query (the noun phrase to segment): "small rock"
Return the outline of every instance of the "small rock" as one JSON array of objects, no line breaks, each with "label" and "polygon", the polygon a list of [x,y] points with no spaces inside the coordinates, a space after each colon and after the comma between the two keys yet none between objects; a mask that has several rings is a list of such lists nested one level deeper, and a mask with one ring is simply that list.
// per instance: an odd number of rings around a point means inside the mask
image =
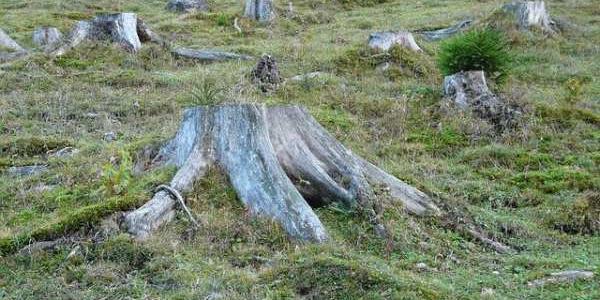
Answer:
[{"label": "small rock", "polygon": [[38,46],[48,50],[52,49],[62,41],[62,34],[57,28],[53,27],[49,27],[44,26],[44,27],[37,27],[33,33],[32,39],[34,44]]},{"label": "small rock", "polygon": [[427,264],[420,262],[422,263],[417,263],[415,266],[418,271],[428,271],[430,269],[427,265]]},{"label": "small rock", "polygon": [[489,297],[494,295],[495,292],[494,289],[490,288],[483,288],[481,292],[481,296],[485,297]]},{"label": "small rock", "polygon": [[198,11],[208,11],[208,6],[205,0],[170,0],[167,4],[166,9],[173,12],[182,13],[188,13]]},{"label": "small rock", "polygon": [[496,275],[500,275],[500,272],[498,271],[493,271],[492,274]]},{"label": "small rock", "polygon": [[291,81],[300,81],[322,77],[329,76],[329,74],[328,73],[320,72],[310,72],[312,73],[303,74],[295,76],[290,78]]},{"label": "small rock", "polygon": [[31,166],[12,167],[7,170],[8,175],[16,177],[29,176],[33,176],[38,175],[47,171],[48,167],[45,165],[33,165]]},{"label": "small rock", "polygon": [[91,118],[95,118],[99,116],[99,114],[97,113],[91,112],[87,112],[89,113],[85,113],[84,116],[84,117]]},{"label": "small rock", "polygon": [[79,153],[79,150],[73,147],[66,147],[59,150],[52,152],[49,153],[49,157],[64,158],[72,157],[73,156],[78,153]]},{"label": "small rock", "polygon": [[112,132],[106,132],[104,135],[104,140],[108,142],[116,141],[117,137],[116,133],[111,131]]},{"label": "small rock", "polygon": [[594,273],[589,271],[575,270],[569,270],[567,271],[558,272],[554,273],[551,273],[549,277],[547,277],[529,282],[528,285],[530,287],[539,287],[543,286],[547,284],[551,284],[566,283],[573,282],[580,279],[584,280],[594,277]]},{"label": "small rock", "polygon": [[59,242],[57,241],[43,241],[39,242],[36,242],[28,245],[19,250],[18,254],[23,255],[30,255],[46,251],[54,250],[59,244]]},{"label": "small rock", "polygon": [[41,193],[45,192],[50,191],[56,188],[56,185],[48,185],[41,183],[37,185],[33,187],[32,186],[31,192],[37,193]]}]

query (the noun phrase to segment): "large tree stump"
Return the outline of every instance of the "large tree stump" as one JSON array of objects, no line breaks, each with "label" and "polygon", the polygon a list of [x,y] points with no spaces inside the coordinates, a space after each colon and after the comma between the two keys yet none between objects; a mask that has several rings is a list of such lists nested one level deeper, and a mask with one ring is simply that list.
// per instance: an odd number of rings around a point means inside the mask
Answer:
[{"label": "large tree stump", "polygon": [[262,23],[266,23],[272,21],[275,16],[274,8],[272,0],[245,0],[245,7],[244,16],[248,18],[253,19]]},{"label": "large tree stump", "polygon": [[[253,214],[270,218],[279,222],[292,238],[306,241],[321,242],[328,239],[327,231],[311,207],[339,201],[348,207],[362,209],[368,213],[377,229],[377,216],[374,210],[376,198],[373,186],[386,187],[392,199],[401,203],[408,212],[418,215],[438,215],[439,210],[427,195],[401,181],[355,155],[325,131],[310,115],[305,109],[297,106],[266,107],[261,105],[243,104],[193,108],[186,111],[181,126],[176,135],[160,152],[159,158],[180,168],[170,183],[171,188],[181,192],[188,192],[195,181],[204,175],[210,166],[217,166],[225,173],[240,199]],[[177,203],[172,191],[161,190],[146,204],[125,216],[125,223],[130,233],[141,239],[148,237],[158,227],[173,218]]]},{"label": "large tree stump", "polygon": [[518,1],[503,5],[503,10],[508,13],[513,14],[519,27],[523,29],[528,29],[531,27],[537,27],[546,32],[554,33],[554,23],[550,17],[545,7],[545,1]]},{"label": "large tree stump", "polygon": [[418,52],[423,51],[417,44],[411,32],[403,31],[399,31],[397,32],[380,32],[372,33],[369,37],[368,41],[368,45],[371,49],[379,51],[388,51],[392,47],[396,45],[406,48],[413,51]]},{"label": "large tree stump", "polygon": [[490,91],[487,85],[484,72],[482,71],[467,71],[444,77],[444,98],[447,103],[462,110],[471,110],[479,117],[488,121],[498,130],[502,130],[513,126],[517,120],[520,114],[518,111],[512,108],[500,98]]}]

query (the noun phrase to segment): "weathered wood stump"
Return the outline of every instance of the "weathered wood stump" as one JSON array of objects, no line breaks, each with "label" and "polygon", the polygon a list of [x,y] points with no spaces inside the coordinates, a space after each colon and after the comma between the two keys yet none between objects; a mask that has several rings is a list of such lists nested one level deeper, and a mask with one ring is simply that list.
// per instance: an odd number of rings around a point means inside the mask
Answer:
[{"label": "weathered wood stump", "polygon": [[164,44],[166,43],[156,34],[140,19],[133,13],[118,13],[110,14],[100,15],[89,21],[80,21],[75,24],[64,43],[52,52],[52,55],[57,56],[63,55],[83,42],[87,40],[109,40],[118,44],[127,51],[135,53],[140,50],[142,46],[142,42],[154,42]]},{"label": "weathered wood stump", "polygon": [[490,122],[496,129],[501,130],[514,126],[520,114],[521,113],[512,108],[500,98],[490,91],[487,85],[484,72],[482,71],[467,71],[444,77],[444,98],[447,103],[462,110],[472,110],[477,116]]},{"label": "weathered wood stump", "polygon": [[392,47],[396,45],[406,48],[410,50],[418,52],[423,51],[417,44],[412,33],[405,31],[399,31],[397,32],[380,32],[372,33],[369,37],[368,41],[368,45],[371,49],[379,51],[388,51]]},{"label": "weathered wood stump", "polygon": [[42,49],[47,50],[53,49],[62,42],[62,34],[57,28],[44,26],[45,27],[39,27],[35,29],[32,36],[32,40],[35,45],[42,48]]},{"label": "weathered wood stump", "polygon": [[553,33],[555,32],[554,23],[551,18],[545,7],[545,1],[518,1],[503,5],[503,11],[512,14],[516,19],[518,26],[523,29],[528,29],[532,27],[537,27],[541,29],[545,32]]},{"label": "weathered wood stump", "polygon": [[193,108],[186,111],[181,125],[175,137],[159,151],[159,158],[180,168],[171,181],[169,190],[158,191],[151,200],[141,207],[125,215],[125,224],[129,232],[140,239],[144,239],[160,226],[173,218],[177,202],[173,191],[188,192],[196,180],[204,175],[209,167],[216,166],[225,173],[240,199],[248,208],[251,213],[278,221],[291,237],[303,241],[321,242],[327,240],[328,236],[325,228],[311,207],[336,202],[365,211],[377,230],[381,225],[374,210],[376,199],[374,187],[385,187],[391,199],[403,205],[407,211],[416,215],[439,215],[439,210],[429,197],[415,188],[401,181],[355,155],[330,135],[310,115],[305,109],[297,106],[266,107],[261,105],[244,104]]},{"label": "weathered wood stump", "polygon": [[278,67],[275,58],[269,55],[263,55],[260,59],[257,64],[253,69],[250,75],[253,83],[257,84],[260,89],[265,93],[269,91],[277,89],[280,83],[283,81],[279,73]]},{"label": "weathered wood stump", "polygon": [[182,13],[188,13],[198,11],[208,11],[208,6],[205,0],[170,0],[167,4],[166,9],[173,12]]},{"label": "weathered wood stump", "polygon": [[427,31],[423,31],[421,32],[426,39],[430,41],[435,41],[445,39],[450,37],[458,33],[462,32],[471,26],[474,20],[464,20],[452,26],[435,30]]},{"label": "weathered wood stump", "polygon": [[272,0],[246,0],[245,5],[244,16],[262,23],[267,23],[272,21],[275,17],[273,2]]}]

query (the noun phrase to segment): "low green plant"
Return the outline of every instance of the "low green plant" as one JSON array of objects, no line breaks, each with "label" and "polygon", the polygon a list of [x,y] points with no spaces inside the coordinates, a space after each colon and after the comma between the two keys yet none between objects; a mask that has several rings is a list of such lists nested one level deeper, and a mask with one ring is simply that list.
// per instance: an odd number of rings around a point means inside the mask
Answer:
[{"label": "low green plant", "polygon": [[131,179],[131,171],[133,165],[131,155],[126,151],[121,148],[118,152],[118,165],[112,162],[110,162],[104,165],[102,174],[102,182],[103,184],[101,189],[106,193],[110,195],[119,195],[124,194],[128,187]]},{"label": "low green plant", "polygon": [[507,76],[510,71],[511,59],[507,41],[504,35],[498,31],[487,29],[479,29],[470,31],[443,42],[440,47],[440,51],[438,57],[438,64],[443,75],[451,75],[463,71],[484,70],[487,76],[500,82]]}]

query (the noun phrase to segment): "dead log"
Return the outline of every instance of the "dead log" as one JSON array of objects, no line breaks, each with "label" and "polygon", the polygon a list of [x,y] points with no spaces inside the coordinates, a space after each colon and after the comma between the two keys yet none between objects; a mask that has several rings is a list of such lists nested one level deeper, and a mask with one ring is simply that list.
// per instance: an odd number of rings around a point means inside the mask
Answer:
[{"label": "dead log", "polygon": [[273,2],[272,0],[245,0],[245,7],[244,16],[262,23],[267,23],[272,21],[275,17]]},{"label": "dead log", "polygon": [[450,37],[458,33],[462,32],[468,28],[473,24],[473,20],[464,20],[454,25],[446,28],[429,31],[420,31],[426,39],[430,41],[435,41],[445,39]]},{"label": "dead log", "polygon": [[39,27],[35,29],[32,36],[32,40],[35,45],[45,50],[49,50],[53,48],[62,42],[62,34],[56,27],[52,27],[42,26],[44,27]]},{"label": "dead log", "polygon": [[516,19],[518,26],[523,29],[528,29],[532,27],[540,28],[542,31],[550,33],[555,33],[555,23],[551,18],[545,7],[545,1],[518,1],[503,5],[503,11],[513,15]]},{"label": "dead log", "polygon": [[197,11],[208,11],[208,6],[205,0],[170,0],[167,4],[166,9],[173,12],[180,13],[189,13]]},{"label": "dead log", "polygon": [[176,56],[186,58],[197,60],[205,62],[221,61],[230,60],[248,60],[252,58],[250,56],[234,53],[215,50],[201,50],[179,47],[172,50],[171,49],[171,53]]},{"label": "dead log", "polygon": [[[320,242],[328,239],[327,232],[311,207],[336,202],[365,211],[379,232],[382,228],[376,208],[375,186],[386,186],[390,191],[391,197],[403,205],[407,211],[416,215],[439,215],[439,210],[427,195],[395,178],[357,156],[328,134],[305,109],[297,106],[266,107],[261,105],[243,104],[193,108],[186,111],[181,125],[175,137],[159,151],[159,156],[167,163],[180,168],[170,183],[170,187],[181,192],[189,191],[195,181],[204,175],[209,167],[216,166],[225,173],[240,199],[253,214],[270,218],[279,222],[292,238],[305,241]],[[165,191],[158,191],[148,203],[125,216],[125,223],[128,231],[140,239],[144,239],[160,226],[173,218],[177,202],[171,194]]]},{"label": "dead log", "polygon": [[422,50],[417,44],[411,32],[403,31],[399,31],[397,32],[379,32],[373,33],[369,36],[368,43],[369,48],[379,51],[388,51],[392,46],[397,45],[408,49],[417,52],[421,52]]},{"label": "dead log", "polygon": [[507,103],[490,91],[487,85],[485,75],[483,71],[467,71],[444,77],[444,95],[445,105],[455,107],[461,110],[467,111],[471,111],[477,116],[490,122],[496,129],[501,131],[507,128],[513,127],[520,116],[520,112],[508,105]]}]

